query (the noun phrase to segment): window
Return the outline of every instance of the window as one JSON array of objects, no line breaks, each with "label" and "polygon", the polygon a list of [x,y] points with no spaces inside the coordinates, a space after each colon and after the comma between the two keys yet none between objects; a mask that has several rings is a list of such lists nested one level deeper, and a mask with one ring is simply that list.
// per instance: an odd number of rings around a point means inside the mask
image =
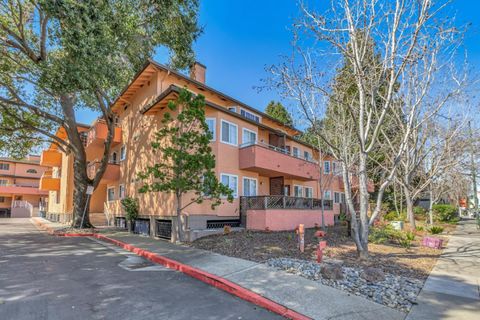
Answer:
[{"label": "window", "polygon": [[304,159],[308,161],[312,160],[311,159],[311,155],[308,151],[304,151]]},{"label": "window", "polygon": [[341,175],[341,163],[336,161],[333,161],[332,164],[332,171],[334,175]]},{"label": "window", "polygon": [[334,203],[340,203],[341,199],[340,197],[340,193],[336,192],[334,192]]},{"label": "window", "polygon": [[303,187],[298,185],[294,185],[294,196],[297,197],[302,197],[303,195]]},{"label": "window", "polygon": [[236,112],[236,107],[228,107],[228,110],[234,112]]},{"label": "window", "polygon": [[331,191],[329,190],[325,190],[324,193],[324,200],[331,200]]},{"label": "window", "polygon": [[298,148],[297,147],[293,147],[292,151],[292,155],[295,157],[299,158],[300,156],[300,152]]},{"label": "window", "polygon": [[120,150],[120,161],[124,161],[126,158],[126,146],[124,145],[123,144]]},{"label": "window", "polygon": [[238,142],[237,135],[238,137],[238,129],[237,125],[224,120],[222,120],[221,123],[221,141],[224,143],[236,146]]},{"label": "window", "polygon": [[122,183],[120,186],[119,184],[119,199],[121,199],[125,198],[125,187]]},{"label": "window", "polygon": [[214,118],[206,118],[206,122],[208,126],[209,130],[210,134],[211,132],[212,137],[211,141],[215,141],[216,139],[216,119]]},{"label": "window", "polygon": [[243,179],[243,195],[246,196],[256,196],[257,194],[257,180],[253,178],[249,178],[245,177]]},{"label": "window", "polygon": [[117,152],[113,152],[111,156],[111,163],[116,164],[117,162]]},{"label": "window", "polygon": [[341,193],[341,197],[340,200],[341,198],[341,203],[346,203],[345,193]]},{"label": "window", "polygon": [[245,144],[252,145],[250,144],[255,144],[255,143],[257,140],[257,133],[248,129],[244,128],[242,134],[242,143]]},{"label": "window", "polygon": [[221,183],[226,186],[233,190],[233,197],[236,198],[238,197],[238,176],[234,175],[226,174],[221,174]]},{"label": "window", "polygon": [[313,198],[313,188],[311,187],[305,187],[305,197],[308,198]]},{"label": "window", "polygon": [[330,174],[330,161],[324,161],[324,174]]},{"label": "window", "polygon": [[242,116],[250,120],[254,121],[258,123],[260,123],[260,117],[250,112],[243,109],[241,109],[241,112],[240,112]]},{"label": "window", "polygon": [[0,163],[0,170],[9,170],[9,168],[10,164],[6,163]]},{"label": "window", "polygon": [[36,174],[37,172],[37,170],[33,169],[29,169],[25,172],[32,174]]},{"label": "window", "polygon": [[4,203],[5,201],[5,197],[1,196],[0,197],[0,203]]},{"label": "window", "polygon": [[113,187],[111,187],[107,189],[107,201],[114,201],[115,199],[115,188]]},{"label": "window", "polygon": [[6,186],[8,184],[8,180],[0,179],[0,186]]}]

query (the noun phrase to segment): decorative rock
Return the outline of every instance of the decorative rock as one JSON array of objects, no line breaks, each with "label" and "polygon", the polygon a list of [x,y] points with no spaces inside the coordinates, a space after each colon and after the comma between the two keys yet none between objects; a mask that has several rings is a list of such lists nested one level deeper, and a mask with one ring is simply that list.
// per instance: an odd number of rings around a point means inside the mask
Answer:
[{"label": "decorative rock", "polygon": [[334,264],[332,265],[323,265],[321,268],[320,272],[323,277],[327,279],[334,280],[341,280],[344,278],[341,266],[339,265]]},{"label": "decorative rock", "polygon": [[[323,285],[327,285],[342,290],[346,291],[352,294],[362,296],[373,301],[399,310],[407,313],[415,302],[416,298],[423,285],[423,281],[385,273],[383,274],[384,280],[371,282],[362,277],[366,272],[359,267],[345,267],[338,263],[334,264],[325,262],[321,264],[310,261],[286,258],[275,258],[267,261],[268,265],[275,268],[304,277],[311,280],[320,281]],[[329,279],[324,274],[325,267],[332,268],[339,268],[343,279]],[[374,272],[377,276],[381,273]]]},{"label": "decorative rock", "polygon": [[363,271],[360,276],[364,279],[369,282],[377,282],[384,281],[385,279],[385,275],[383,271],[381,269],[372,267],[368,267],[363,270]]}]

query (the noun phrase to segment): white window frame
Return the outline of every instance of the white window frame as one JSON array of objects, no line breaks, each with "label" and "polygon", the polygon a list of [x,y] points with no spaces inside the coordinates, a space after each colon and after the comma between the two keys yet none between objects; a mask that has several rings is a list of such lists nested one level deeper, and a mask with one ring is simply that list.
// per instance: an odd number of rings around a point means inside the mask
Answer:
[{"label": "white window frame", "polygon": [[[255,113],[244,108],[241,108],[240,106],[240,112],[239,112],[241,116],[251,121],[253,121],[257,123],[261,123],[262,117],[259,115]],[[242,112],[243,111],[246,113],[244,114],[248,113],[254,116],[254,117],[258,117],[258,122],[245,116],[241,114]]]},{"label": "white window frame", "polygon": [[[311,187],[305,186],[304,189],[305,198],[313,198],[313,188]],[[307,193],[307,190],[310,190],[310,197]]]},{"label": "white window frame", "polygon": [[[221,131],[220,135],[221,137],[220,141],[225,144],[233,146],[238,146],[238,125],[229,121],[222,119],[221,120]],[[224,141],[223,132],[223,123],[226,123],[235,127],[236,129],[236,143],[232,143],[228,141]]]},{"label": "white window frame", "polygon": [[122,145],[120,149],[120,160],[119,160],[120,162],[125,160],[126,158],[126,146],[124,145]]},{"label": "white window frame", "polygon": [[212,139],[209,141],[216,141],[216,129],[217,131],[216,124],[216,118],[213,118],[209,117],[205,119],[207,120],[205,121],[213,121],[213,126]]},{"label": "white window frame", "polygon": [[[235,177],[236,179],[236,190],[234,190],[233,196],[234,198],[238,198],[238,187],[239,183],[238,179],[238,175],[231,174],[225,173],[221,173],[220,176],[220,183],[224,184],[223,183],[223,176],[228,176],[230,178]],[[230,185],[226,186],[230,188]]]},{"label": "white window frame", "polygon": [[332,173],[337,176],[338,176],[342,174],[341,169],[341,163],[337,161],[332,161]]},{"label": "white window frame", "polygon": [[[325,190],[323,194],[323,200],[332,200],[332,195],[331,190]],[[326,195],[328,192],[329,196],[327,199]]]},{"label": "white window frame", "polygon": [[[293,196],[296,197],[303,197],[303,191],[304,187],[301,185],[294,185],[293,188]],[[299,195],[301,196],[297,196],[296,188],[298,187],[299,189]]]},{"label": "white window frame", "polygon": [[341,193],[340,196],[340,203],[344,204],[345,202],[346,204],[346,198],[345,193]]},{"label": "white window frame", "polygon": [[9,184],[9,180],[5,179],[0,179],[0,186],[7,186]]},{"label": "white window frame", "polygon": [[337,204],[341,203],[341,193],[337,192],[334,192],[334,203]]},{"label": "white window frame", "polygon": [[[229,111],[237,113],[237,107],[235,106],[231,106],[227,107]],[[233,109],[235,110],[232,110]]]},{"label": "white window frame", "polygon": [[[308,150],[304,150],[303,154],[304,160],[311,161],[312,161],[313,157],[312,159],[312,155]],[[305,155],[308,154],[308,157]]]},{"label": "white window frame", "polygon": [[[118,196],[118,197],[120,200],[125,198],[126,194],[126,192],[125,185],[123,184],[119,184],[118,189],[119,189]],[[123,190],[123,196],[122,193],[122,188]]]},{"label": "white window frame", "polygon": [[[242,179],[242,184],[243,182],[242,189],[242,193],[244,196],[248,196],[245,194],[245,185],[246,180],[251,180],[255,181],[255,195],[253,196],[257,196],[258,194],[258,179],[252,177],[248,177],[244,176]],[[247,195],[249,196],[251,195]]]},{"label": "white window frame", "polygon": [[[292,156],[297,157],[295,158],[300,158],[301,154],[301,150],[297,147],[293,146],[292,149]],[[296,154],[295,152],[296,150]]]},{"label": "white window frame", "polygon": [[[323,163],[323,170],[324,174],[330,174],[331,172],[331,162],[327,160],[326,159]],[[326,170],[327,168],[327,163],[328,165],[328,171]]]},{"label": "white window frame", "polygon": [[[115,192],[115,188],[113,185],[112,187],[108,187],[107,190],[107,200],[108,202],[112,202],[116,200],[115,197],[116,193]],[[113,190],[113,199],[110,199],[109,196],[109,191],[112,190]]]},{"label": "white window frame", "polygon": [[255,141],[254,139],[253,144],[256,144],[258,140],[258,134],[257,132],[246,128],[242,128],[242,145],[247,143],[252,144],[252,142],[248,141],[249,142],[245,141],[244,142],[245,132],[252,133],[255,135]]}]

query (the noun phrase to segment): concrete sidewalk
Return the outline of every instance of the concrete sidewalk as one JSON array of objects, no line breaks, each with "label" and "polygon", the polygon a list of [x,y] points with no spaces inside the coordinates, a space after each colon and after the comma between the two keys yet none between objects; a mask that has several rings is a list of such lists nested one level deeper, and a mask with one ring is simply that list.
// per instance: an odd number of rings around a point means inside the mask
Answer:
[{"label": "concrete sidewalk", "polygon": [[404,319],[405,314],[395,310],[357,296],[353,296],[347,293],[301,277],[276,270],[265,265],[241,259],[221,255],[207,251],[179,245],[175,245],[168,242],[129,234],[122,232],[104,234],[109,237],[155,253],[224,278],[289,308],[314,319],[380,319],[391,320]]},{"label": "concrete sidewalk", "polygon": [[417,299],[418,304],[413,306],[406,320],[441,319],[460,319],[465,320],[476,319],[480,319],[480,296],[479,292],[480,278],[480,232],[476,227],[475,220],[465,220],[460,223],[456,230],[451,236],[445,250],[431,273]]}]

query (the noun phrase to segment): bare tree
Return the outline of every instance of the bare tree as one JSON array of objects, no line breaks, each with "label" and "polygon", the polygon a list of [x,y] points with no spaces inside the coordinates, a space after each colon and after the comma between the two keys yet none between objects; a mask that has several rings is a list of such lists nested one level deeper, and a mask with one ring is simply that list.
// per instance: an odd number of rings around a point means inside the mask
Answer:
[{"label": "bare tree", "polygon": [[[440,54],[449,49],[453,38],[459,32],[451,26],[451,20],[441,19],[441,14],[447,5],[429,0],[400,0],[394,1],[362,0],[350,1],[332,1],[330,10],[323,14],[302,5],[303,18],[296,24],[294,53],[284,64],[270,68],[273,76],[271,84],[280,89],[284,96],[295,100],[304,117],[311,120],[322,117],[322,101],[327,97],[346,110],[337,115],[344,125],[343,130],[350,130],[351,136],[328,139],[333,135],[322,131],[319,136],[329,148],[329,152],[342,162],[342,173],[348,209],[352,214],[352,235],[360,258],[368,258],[368,240],[369,228],[380,213],[384,191],[394,179],[396,170],[407,147],[418,112],[423,106],[425,95],[414,95],[416,100],[406,108],[402,101],[410,87],[399,87],[400,82],[421,69],[426,73],[417,75],[427,79],[438,72]],[[367,165],[377,151],[391,113],[400,108],[404,118],[406,131],[397,136],[397,146],[389,156],[391,165],[384,168],[377,186],[376,198],[371,208],[368,189],[369,179]],[[332,90],[332,76],[317,66],[319,62],[337,61],[348,67],[354,80],[342,89],[354,91],[350,96],[336,95],[341,89]],[[310,42],[318,45],[306,49],[301,34],[313,37]],[[358,207],[354,205],[353,188],[358,189]]]}]

